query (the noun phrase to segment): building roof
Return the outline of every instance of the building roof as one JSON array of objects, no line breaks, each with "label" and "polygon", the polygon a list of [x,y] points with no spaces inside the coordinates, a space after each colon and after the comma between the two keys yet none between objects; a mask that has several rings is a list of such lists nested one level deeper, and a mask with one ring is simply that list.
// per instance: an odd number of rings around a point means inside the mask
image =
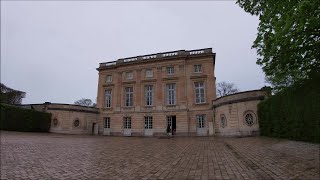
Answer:
[{"label": "building roof", "polygon": [[212,53],[212,48],[204,48],[206,49],[187,50],[189,51],[183,50],[174,51],[159,53],[151,54],[139,56],[124,58],[119,59],[115,61],[106,62],[100,63],[99,68],[96,69],[99,71],[105,69],[113,68],[115,67],[129,64],[142,63],[161,60],[170,59],[183,58],[181,57],[188,58],[193,57],[210,56],[214,56],[215,54],[216,53]]}]

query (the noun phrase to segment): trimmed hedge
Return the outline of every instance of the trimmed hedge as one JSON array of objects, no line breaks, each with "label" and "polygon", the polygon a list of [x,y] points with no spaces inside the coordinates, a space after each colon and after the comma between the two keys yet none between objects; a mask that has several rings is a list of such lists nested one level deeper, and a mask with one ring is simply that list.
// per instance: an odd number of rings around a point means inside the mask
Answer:
[{"label": "trimmed hedge", "polygon": [[320,142],[320,75],[318,74],[311,79],[302,83],[288,88],[274,95],[259,103],[258,108],[258,113],[261,136],[266,136],[284,138],[312,142]]},{"label": "trimmed hedge", "polygon": [[51,124],[51,114],[49,113],[41,112],[29,109],[26,109],[15,106],[5,104],[1,104],[1,112],[0,129],[3,130],[14,131],[35,132],[48,132]]}]

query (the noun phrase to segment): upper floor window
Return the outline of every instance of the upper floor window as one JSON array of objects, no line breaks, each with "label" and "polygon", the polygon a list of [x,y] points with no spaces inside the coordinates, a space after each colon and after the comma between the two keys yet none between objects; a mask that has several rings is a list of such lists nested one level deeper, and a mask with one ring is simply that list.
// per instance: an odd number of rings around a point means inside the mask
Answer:
[{"label": "upper floor window", "polygon": [[110,128],[110,117],[106,117],[105,119],[104,128]]},{"label": "upper floor window", "polygon": [[167,67],[167,74],[170,75],[174,74],[175,73],[174,70],[174,66],[169,66],[171,67]]},{"label": "upper floor window", "polygon": [[106,82],[112,82],[112,75],[107,75],[106,78]]},{"label": "upper floor window", "polygon": [[146,77],[149,78],[153,77],[153,73],[152,69],[147,69],[145,73]]},{"label": "upper floor window", "polygon": [[133,87],[126,87],[125,90],[125,106],[133,106]]},{"label": "upper floor window", "polygon": [[133,79],[133,72],[127,72],[126,74],[126,78],[129,79]]},{"label": "upper floor window", "polygon": [[153,85],[146,85],[145,88],[145,102],[147,106],[149,106],[153,105]]},{"label": "upper floor window", "polygon": [[112,101],[112,90],[111,89],[107,89],[105,92],[105,107],[111,107]]},{"label": "upper floor window", "polygon": [[204,82],[196,82],[194,83],[195,85],[195,96],[196,104],[205,103],[205,93]]},{"label": "upper floor window", "polygon": [[166,87],[166,94],[167,104],[170,105],[175,105],[176,103],[176,88],[175,84],[167,84]]},{"label": "upper floor window", "polygon": [[194,72],[198,73],[202,72],[202,65],[200,64],[196,64],[198,65],[194,65]]}]

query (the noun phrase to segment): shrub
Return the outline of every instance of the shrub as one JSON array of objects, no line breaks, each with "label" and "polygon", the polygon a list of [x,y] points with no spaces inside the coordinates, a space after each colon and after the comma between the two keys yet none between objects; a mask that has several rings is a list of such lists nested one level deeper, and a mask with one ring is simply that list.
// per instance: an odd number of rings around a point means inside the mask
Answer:
[{"label": "shrub", "polygon": [[48,132],[51,124],[51,114],[49,113],[41,112],[29,109],[26,109],[15,106],[5,104],[1,104],[1,113],[0,128],[1,130],[16,131],[37,132]]},{"label": "shrub", "polygon": [[320,82],[320,75],[318,74],[313,76],[313,78],[304,82],[288,88],[274,95],[259,103],[258,108],[258,113],[261,135],[266,136],[285,138],[304,141],[315,142],[320,142]]}]

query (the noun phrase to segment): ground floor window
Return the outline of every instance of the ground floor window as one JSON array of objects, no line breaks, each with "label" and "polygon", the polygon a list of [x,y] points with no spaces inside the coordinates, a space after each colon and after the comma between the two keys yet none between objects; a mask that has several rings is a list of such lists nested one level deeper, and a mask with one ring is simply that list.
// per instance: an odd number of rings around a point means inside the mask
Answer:
[{"label": "ground floor window", "polygon": [[124,129],[131,129],[131,117],[124,117],[124,122],[123,120],[124,125]]},{"label": "ground floor window", "polygon": [[153,120],[152,116],[146,116],[145,119],[145,129],[152,129],[153,124],[152,120],[153,122]]},{"label": "ground floor window", "polygon": [[197,122],[198,128],[204,128],[205,126],[205,115],[196,115]]},{"label": "ground floor window", "polygon": [[172,127],[172,117],[174,116],[167,116],[167,125],[168,127]]},{"label": "ground floor window", "polygon": [[106,117],[105,119],[104,128],[110,128],[110,117]]}]

